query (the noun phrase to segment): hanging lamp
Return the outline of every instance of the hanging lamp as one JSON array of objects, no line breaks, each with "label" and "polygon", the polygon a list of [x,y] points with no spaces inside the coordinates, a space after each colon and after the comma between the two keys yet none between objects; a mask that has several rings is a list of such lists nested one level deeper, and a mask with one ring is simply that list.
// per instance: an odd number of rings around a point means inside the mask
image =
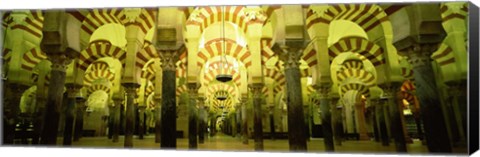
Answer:
[{"label": "hanging lamp", "polygon": [[216,75],[216,80],[222,82],[228,82],[232,80],[232,75],[228,74],[222,74],[225,62],[227,62],[225,54],[226,54],[226,47],[225,30],[225,24],[224,9],[225,7],[223,5],[222,10],[222,34],[222,40],[223,40],[222,45],[222,49],[221,64],[222,64],[220,67],[220,74]]}]

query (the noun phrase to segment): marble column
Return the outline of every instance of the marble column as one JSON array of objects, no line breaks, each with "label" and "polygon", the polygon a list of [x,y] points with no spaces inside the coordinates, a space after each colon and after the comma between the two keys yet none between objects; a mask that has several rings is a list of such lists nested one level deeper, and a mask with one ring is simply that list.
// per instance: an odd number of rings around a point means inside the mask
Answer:
[{"label": "marble column", "polygon": [[117,142],[119,141],[119,137],[121,126],[120,128],[121,118],[121,112],[123,107],[124,107],[122,103],[123,101],[123,99],[119,98],[113,98],[114,104],[114,111],[113,132],[112,140],[113,142]]},{"label": "marble column", "polygon": [[162,111],[161,113],[162,99],[160,98],[154,98],[155,106],[154,114],[155,122],[155,143],[160,143],[161,141],[161,125],[162,127],[161,118],[162,117],[161,115]]},{"label": "marble column", "polygon": [[262,115],[262,96],[261,98],[262,93],[262,89],[265,85],[262,83],[254,83],[249,85],[250,90],[252,93],[253,100],[254,114],[254,144],[254,150],[257,151],[263,151],[264,147],[263,142],[263,134]]},{"label": "marble column", "polygon": [[187,86],[189,95],[188,112],[188,133],[189,149],[197,149],[198,145],[198,139],[197,135],[198,131],[197,125],[198,127],[198,118],[197,99],[198,92],[199,86],[195,83],[188,83]]},{"label": "marble column", "polygon": [[334,142],[332,128],[331,107],[331,105],[329,99],[329,94],[331,86],[330,84],[322,84],[314,87],[316,89],[319,96],[319,102],[320,100],[319,107],[321,112],[321,116],[324,139],[325,151],[328,152],[333,152],[334,150]]},{"label": "marble column", "polygon": [[235,133],[237,138],[241,139],[241,134],[242,130],[241,123],[242,123],[241,114],[242,110],[241,112],[241,104],[239,103],[238,102],[235,106],[236,113],[235,117],[236,115],[236,124],[235,124],[237,127],[237,132]]},{"label": "marble column", "polygon": [[86,104],[85,106],[86,99],[82,97],[76,97],[75,102],[76,100],[76,106],[75,104],[76,109],[74,132],[73,137],[73,141],[80,141],[78,140],[82,137],[83,131],[83,124],[84,114],[86,110]]},{"label": "marble column", "polygon": [[438,44],[416,44],[407,50],[408,62],[412,65],[416,86],[416,92],[419,99],[421,115],[423,119],[427,146],[430,152],[447,153],[452,151],[449,137],[445,135],[448,134],[444,116],[441,107],[440,97],[438,93],[439,89],[436,84],[437,83],[431,62],[431,54],[437,50]]},{"label": "marble column", "polygon": [[[49,46],[43,46],[47,47],[45,52],[46,52],[49,59],[51,61],[50,82],[48,89],[47,103],[45,109],[45,116],[43,128],[41,135],[41,139],[40,144],[45,145],[56,145],[59,125],[60,115],[60,111],[62,107],[63,98],[63,94],[65,82],[67,65],[71,62],[71,59],[67,57],[66,53],[60,51],[55,48],[51,48],[52,50],[51,52]],[[44,31],[44,38],[46,38],[45,35],[46,35]],[[56,44],[51,47],[57,46]]]},{"label": "marble column", "polygon": [[125,132],[124,147],[127,148],[132,148],[133,146],[133,136],[135,128],[135,106],[134,102],[136,95],[136,90],[139,86],[138,84],[134,83],[123,83],[126,95],[126,103],[125,122]]},{"label": "marble column", "polygon": [[370,106],[372,114],[371,119],[371,124],[373,128],[373,130],[374,138],[375,142],[380,142],[380,133],[377,120],[376,109],[378,101],[378,98],[374,99],[370,99],[370,100],[371,105]]},{"label": "marble column", "polygon": [[241,103],[242,125],[242,143],[244,144],[248,144],[248,122],[247,115],[248,117],[247,108],[247,98],[242,98],[241,101],[242,105]]},{"label": "marble column", "polygon": [[75,115],[76,98],[77,94],[81,88],[81,85],[70,84],[66,84],[68,95],[67,102],[65,110],[65,123],[64,127],[63,144],[64,146],[68,146],[71,145],[72,141],[72,136],[74,123]]},{"label": "marble column", "polygon": [[[359,136],[359,140],[368,140],[370,139],[367,133],[366,123],[365,121],[364,108],[364,104],[361,102],[356,102],[355,105],[355,107],[357,118],[358,123],[357,124]],[[359,99],[358,101],[360,101]]]},{"label": "marble column", "polygon": [[[32,140],[32,144],[37,145],[39,144],[40,137],[43,125],[44,113],[45,109],[45,105],[46,99],[40,96],[37,96],[35,117],[34,120],[34,134]],[[4,99],[6,99],[5,97]],[[75,142],[75,139],[74,140]]]},{"label": "marble column", "polygon": [[389,109],[390,117],[389,115],[390,121],[389,120],[390,125],[391,135],[393,136],[395,143],[395,147],[397,152],[407,152],[406,143],[404,134],[404,130],[402,125],[401,118],[403,114],[403,109],[402,111],[403,104],[401,104],[402,100],[402,96],[398,94],[400,94],[401,83],[390,83],[390,85],[380,85],[384,91],[384,96],[388,99],[387,101]]},{"label": "marble column", "polygon": [[380,138],[381,142],[383,146],[389,146],[389,137],[386,122],[386,116],[384,111],[385,105],[383,105],[387,103],[387,99],[385,98],[382,98],[378,99],[372,99],[371,102],[376,105],[375,109],[377,121],[377,125],[379,130]]},{"label": "marble column", "polygon": [[330,96],[330,103],[331,117],[332,133],[333,131],[334,143],[335,145],[340,146],[342,145],[342,131],[343,133],[342,127],[343,123],[342,122],[342,106],[338,104],[339,97],[337,93],[336,95],[332,96]]},{"label": "marble column", "polygon": [[300,46],[287,47],[283,48],[284,50],[279,51],[280,55],[280,59],[284,62],[284,67],[285,71],[284,74],[286,78],[286,93],[288,113],[288,126],[289,148],[292,151],[307,151],[306,132],[305,122],[304,119],[303,102],[301,86],[300,77],[299,60],[302,55]]},{"label": "marble column", "polygon": [[274,106],[273,104],[269,106],[269,115],[270,127],[270,131],[271,139],[274,140],[275,140],[276,135],[275,130],[275,126],[274,111]]},{"label": "marble column", "polygon": [[201,144],[203,144],[205,140],[205,136],[207,124],[207,113],[204,102],[205,100],[205,98],[200,96],[198,98],[197,96],[198,104],[198,119],[199,123],[198,134],[198,142]]},{"label": "marble column", "polygon": [[138,131],[139,139],[144,139],[145,127],[146,129],[145,124],[145,112],[146,106],[144,105],[140,105],[138,106],[139,120]]},{"label": "marble column", "polygon": [[457,126],[459,137],[458,141],[456,145],[462,146],[466,146],[467,142],[466,138],[467,132],[467,100],[467,81],[463,80],[456,82],[452,82],[446,83],[449,85],[452,99],[451,100],[454,116],[455,122]]},{"label": "marble column", "polygon": [[176,140],[176,79],[176,66],[175,64],[178,59],[178,55],[176,50],[161,50],[160,54],[162,62],[162,68],[163,72],[162,81],[162,97],[161,122],[161,142],[160,147],[164,149],[175,149],[177,145]]},{"label": "marble column", "polygon": [[14,139],[15,129],[20,108],[21,97],[25,90],[29,88],[28,86],[16,83],[7,83],[6,86],[5,94],[3,98],[4,100],[3,102],[5,106],[3,108],[3,143],[1,144],[14,144]]}]

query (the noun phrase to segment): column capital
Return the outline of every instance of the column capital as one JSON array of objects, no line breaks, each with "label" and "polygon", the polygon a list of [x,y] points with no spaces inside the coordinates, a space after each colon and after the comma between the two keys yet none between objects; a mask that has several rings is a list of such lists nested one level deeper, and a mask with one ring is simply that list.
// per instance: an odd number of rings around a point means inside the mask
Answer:
[{"label": "column capital", "polygon": [[438,48],[439,47],[437,43],[432,43],[434,44],[414,44],[400,52],[402,54],[406,56],[407,56],[407,61],[414,67],[425,65],[430,65],[432,60],[430,56],[435,52]]},{"label": "column capital", "polygon": [[331,84],[329,83],[322,83],[324,84],[314,85],[312,86],[317,92],[321,100],[322,99],[329,98],[329,94],[331,90]]},{"label": "column capital", "polygon": [[281,46],[277,44],[275,44],[272,48],[273,51],[278,54],[280,60],[284,62],[284,69],[299,68],[300,62],[299,62],[302,55],[302,51],[301,51],[303,47],[299,46]]},{"label": "column capital", "polygon": [[73,98],[77,97],[77,95],[80,91],[80,90],[83,86],[78,84],[70,83],[66,83],[65,86],[67,88],[68,96],[69,98]]},{"label": "column capital", "polygon": [[383,89],[383,96],[387,98],[391,98],[395,96],[395,94],[398,94],[401,89],[402,83],[398,82],[391,82],[393,83],[383,84],[379,85],[379,87]]},{"label": "column capital", "polygon": [[176,62],[177,62],[179,58],[179,54],[185,51],[185,46],[183,45],[181,45],[177,48],[159,48],[159,53],[162,64],[162,69],[165,71],[175,71],[176,69]]},{"label": "column capital", "polygon": [[195,82],[196,83],[187,83],[188,93],[193,96],[196,96],[198,93],[198,89],[200,88],[199,84]]},{"label": "column capital", "polygon": [[252,93],[253,95],[253,97],[260,97],[262,93],[262,89],[264,86],[264,84],[262,83],[251,83],[253,84],[249,84],[248,87]]}]

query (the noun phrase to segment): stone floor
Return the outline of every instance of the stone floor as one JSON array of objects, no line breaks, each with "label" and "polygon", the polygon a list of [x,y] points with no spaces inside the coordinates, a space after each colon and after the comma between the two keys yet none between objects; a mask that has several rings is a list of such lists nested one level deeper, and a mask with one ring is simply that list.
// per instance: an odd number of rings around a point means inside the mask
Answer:
[{"label": "stone floor", "polygon": [[[217,151],[231,151],[254,152],[254,140],[249,140],[248,144],[243,144],[239,138],[219,134],[215,136],[206,138],[204,144],[198,144],[198,150]],[[335,146],[335,152],[344,153],[361,153],[390,154],[395,153],[394,143],[390,143],[390,146],[383,146],[379,143],[374,141],[356,141],[353,140],[349,141],[344,141],[341,146]],[[119,142],[114,143],[114,142],[106,137],[85,137],[76,142],[73,142],[71,148],[123,148],[123,136],[120,136]],[[285,139],[279,140],[264,139],[264,150],[268,152],[288,152],[288,140]],[[154,135],[145,136],[142,140],[137,137],[134,137],[134,149],[160,149],[160,144],[154,142]],[[429,154],[426,146],[421,144],[421,141],[415,140],[412,144],[407,145],[408,154]],[[316,153],[320,153],[324,152],[324,148],[323,139],[310,139],[307,144],[308,152]],[[188,141],[187,137],[182,139],[177,139],[177,150],[188,150]],[[456,153],[464,152],[467,150],[455,150]],[[58,143],[62,143],[60,138]]]}]

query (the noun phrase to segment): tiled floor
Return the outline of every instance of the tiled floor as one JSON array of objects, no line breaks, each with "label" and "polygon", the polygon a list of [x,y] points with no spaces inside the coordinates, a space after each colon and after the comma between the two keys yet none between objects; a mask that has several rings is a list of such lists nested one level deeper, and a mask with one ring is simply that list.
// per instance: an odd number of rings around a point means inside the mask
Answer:
[{"label": "tiled floor", "polygon": [[[204,144],[198,144],[198,150],[219,151],[254,151],[254,141],[250,139],[248,144],[243,144],[239,138],[223,135],[217,135],[215,136],[206,138]],[[381,153],[390,154],[395,153],[394,143],[390,143],[390,146],[382,146],[380,143],[372,141],[344,141],[341,146],[335,146],[335,152],[344,153]],[[123,148],[123,136],[120,136],[119,142],[115,143],[105,137],[84,137],[77,142],[73,142],[72,147],[75,148]],[[270,152],[288,152],[288,140],[285,139],[281,140],[264,139],[264,150]],[[145,138],[141,140],[134,136],[134,149],[160,149],[160,144],[154,142],[154,136],[145,136]],[[428,153],[426,146],[422,145],[420,141],[415,140],[413,144],[408,144],[407,149],[409,154],[424,154]],[[309,152],[324,152],[324,148],[323,139],[310,139],[307,146]],[[187,137],[182,139],[177,139],[177,150],[188,150],[188,141]],[[62,143],[60,138],[58,143]],[[457,152],[463,150],[455,150]]]}]

